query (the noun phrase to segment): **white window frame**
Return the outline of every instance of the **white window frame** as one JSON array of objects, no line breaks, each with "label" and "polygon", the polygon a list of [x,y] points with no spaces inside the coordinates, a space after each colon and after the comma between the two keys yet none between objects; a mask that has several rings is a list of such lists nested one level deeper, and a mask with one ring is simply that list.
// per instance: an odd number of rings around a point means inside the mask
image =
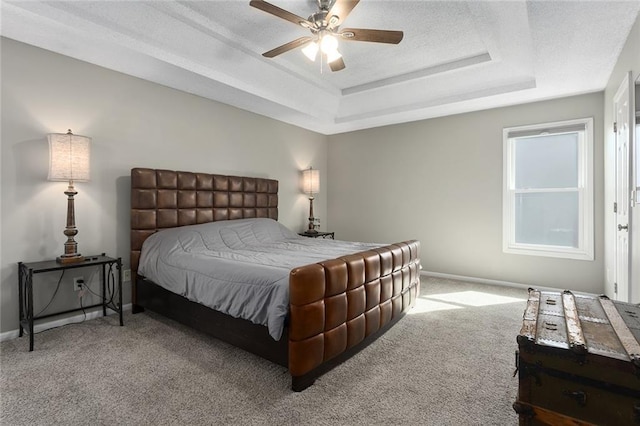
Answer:
[{"label": "white window frame", "polygon": [[[593,153],[594,148],[593,117],[573,120],[505,128],[503,128],[503,249],[505,253],[594,261],[594,176]],[[532,192],[542,192],[538,189],[515,190],[515,141],[518,137],[551,134],[559,134],[568,132],[568,128],[572,132],[579,131],[578,152],[578,167],[579,225],[578,248],[550,245],[516,243],[515,238],[515,201],[517,193]]]}]

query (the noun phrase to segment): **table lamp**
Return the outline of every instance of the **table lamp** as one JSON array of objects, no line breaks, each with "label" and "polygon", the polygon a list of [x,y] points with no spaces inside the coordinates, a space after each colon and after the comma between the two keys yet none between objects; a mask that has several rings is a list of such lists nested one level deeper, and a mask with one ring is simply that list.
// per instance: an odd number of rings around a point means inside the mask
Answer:
[{"label": "table lamp", "polygon": [[90,173],[90,144],[91,138],[84,136],[74,135],[70,129],[66,134],[55,133],[47,135],[49,146],[49,168],[48,181],[68,181],[68,189],[64,192],[67,196],[67,212],[66,227],[63,232],[67,239],[64,245],[64,254],[57,257],[57,261],[62,264],[80,262],[85,259],[77,250],[77,242],[73,239],[78,232],[75,224],[74,197],[77,193],[74,188],[74,182],[84,182],[89,181]]}]

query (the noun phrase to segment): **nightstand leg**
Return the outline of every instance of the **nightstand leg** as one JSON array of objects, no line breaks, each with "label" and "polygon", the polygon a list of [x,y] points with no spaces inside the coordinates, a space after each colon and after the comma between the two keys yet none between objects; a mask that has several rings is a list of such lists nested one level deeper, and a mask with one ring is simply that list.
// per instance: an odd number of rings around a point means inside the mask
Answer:
[{"label": "nightstand leg", "polygon": [[24,275],[23,266],[22,262],[19,262],[19,320],[19,337],[22,337],[24,331],[22,323],[24,319],[24,294],[23,290],[24,282]]},{"label": "nightstand leg", "polygon": [[122,293],[122,276],[121,269],[122,265],[121,262],[121,258],[118,258],[117,261],[118,286],[119,302],[118,306],[119,308],[119,312],[120,326],[124,326],[123,319],[123,314]]},{"label": "nightstand leg", "polygon": [[106,308],[107,310],[107,303],[106,284],[105,286],[106,278],[106,264],[102,264],[102,275],[101,279],[102,287],[102,298],[103,316],[107,316]]},{"label": "nightstand leg", "polygon": [[27,298],[27,317],[29,328],[29,351],[34,351],[34,324],[33,301],[33,288],[32,284],[33,276],[32,270],[29,270],[28,276],[26,284]]}]

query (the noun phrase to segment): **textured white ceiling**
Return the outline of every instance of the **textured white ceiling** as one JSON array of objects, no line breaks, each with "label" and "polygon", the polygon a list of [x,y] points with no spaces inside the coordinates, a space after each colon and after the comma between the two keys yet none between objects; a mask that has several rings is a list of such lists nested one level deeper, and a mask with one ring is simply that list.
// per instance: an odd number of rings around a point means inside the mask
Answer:
[{"label": "textured white ceiling", "polygon": [[[341,27],[403,30],[404,38],[398,46],[340,40],[340,50],[347,68],[335,73],[307,60],[298,48],[269,60],[260,54],[309,33],[305,29],[249,6],[249,0],[213,1],[2,1],[0,32],[3,36],[225,103],[315,131],[328,134],[602,90],[640,10],[640,1],[397,1],[361,0]],[[272,0],[273,4],[306,18],[317,9],[314,0],[286,1]]]}]

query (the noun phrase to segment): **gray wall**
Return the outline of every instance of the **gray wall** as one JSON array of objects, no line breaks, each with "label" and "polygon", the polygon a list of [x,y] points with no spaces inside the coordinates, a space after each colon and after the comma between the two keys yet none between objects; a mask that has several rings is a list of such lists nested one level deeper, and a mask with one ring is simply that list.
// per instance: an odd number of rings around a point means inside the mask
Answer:
[{"label": "gray wall", "polygon": [[[604,98],[605,171],[605,188],[604,215],[606,259],[605,264],[605,276],[608,296],[613,296],[614,268],[614,249],[617,227],[615,215],[612,210],[612,206],[615,199],[615,136],[613,130],[614,115],[613,106],[613,99],[625,75],[631,71],[633,81],[640,79],[640,15],[639,15],[620,54],[606,86]],[[631,292],[631,303],[640,303],[640,205],[637,205],[630,210],[630,240],[632,248],[631,259],[631,275],[629,284]]]},{"label": "gray wall", "polygon": [[[421,258],[424,270],[434,272],[531,285],[573,289],[597,293],[603,291],[603,132],[603,94],[596,93],[579,96],[384,127],[331,136],[328,155],[329,179],[328,222],[340,239],[387,242],[416,238],[422,242]],[[578,118],[593,117],[595,134],[595,262],[506,254],[502,253],[502,128],[507,127]]]},{"label": "gray wall", "polygon": [[[308,215],[308,200],[299,190],[299,171],[311,165],[321,170],[322,190],[315,203],[316,214],[326,222],[326,166],[327,137],[228,106],[3,38],[1,42],[2,102],[0,165],[1,184],[0,189],[0,333],[18,328],[17,262],[51,259],[63,252],[66,209],[65,182],[47,182],[48,160],[47,133],[64,132],[70,127],[75,133],[92,137],[91,182],[77,184],[76,211],[79,251],[84,254],[104,253],[121,257],[129,265],[129,169],[138,166],[274,178],[280,181],[280,222],[295,230],[302,230]],[[45,305],[54,291],[58,273],[40,275],[35,284],[36,311]],[[79,305],[71,285],[72,273],[67,275],[52,307],[56,310]],[[125,289],[125,303],[130,302],[130,288],[128,284]],[[80,272],[86,279],[92,274],[92,269]]]}]

